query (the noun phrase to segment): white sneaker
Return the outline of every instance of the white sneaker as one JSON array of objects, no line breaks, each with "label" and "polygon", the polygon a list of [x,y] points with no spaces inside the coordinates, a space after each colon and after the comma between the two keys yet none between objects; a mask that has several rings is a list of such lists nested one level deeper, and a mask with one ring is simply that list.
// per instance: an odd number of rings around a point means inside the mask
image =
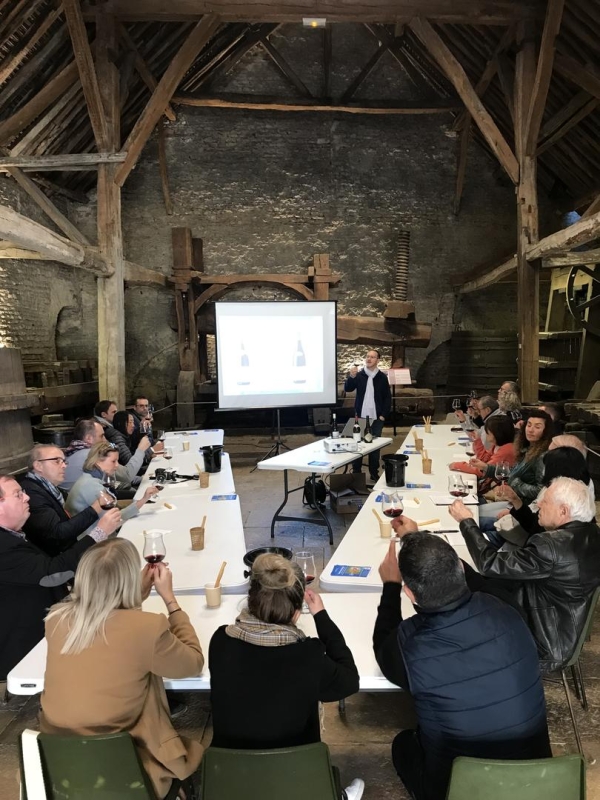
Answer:
[{"label": "white sneaker", "polygon": [[345,790],[345,795],[347,800],[361,800],[365,787],[365,783],[362,779],[356,778],[351,783]]}]

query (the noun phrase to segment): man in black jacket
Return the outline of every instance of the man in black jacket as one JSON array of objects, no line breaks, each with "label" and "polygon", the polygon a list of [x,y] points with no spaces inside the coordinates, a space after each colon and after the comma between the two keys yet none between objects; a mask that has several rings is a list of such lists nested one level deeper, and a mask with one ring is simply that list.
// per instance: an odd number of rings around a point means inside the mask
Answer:
[{"label": "man in black jacket", "polygon": [[[49,555],[57,555],[75,542],[79,536],[98,520],[101,510],[98,501],[71,518],[64,509],[64,497],[58,487],[64,479],[66,467],[66,460],[61,449],[53,445],[37,445],[32,449],[29,459],[29,471],[21,481],[21,485],[29,497],[29,518],[24,524],[24,532],[30,541]],[[121,523],[120,511],[112,509],[103,515],[98,524],[99,528],[107,535],[114,532]]]},{"label": "man in black jacket", "polygon": [[[361,418],[370,417],[373,437],[381,436],[386,416],[391,412],[391,392],[387,376],[378,369],[378,364],[380,357],[379,351],[372,349],[367,352],[365,359],[365,367],[359,371],[356,366],[351,369],[343,387],[346,392],[352,392],[356,390],[355,413]],[[379,451],[375,451],[369,454],[369,468],[371,481],[377,481],[379,468]],[[362,459],[358,459],[352,463],[352,472],[361,472]]]},{"label": "man in black jacket", "polygon": [[497,550],[491,546],[478,527],[470,510],[460,501],[456,501],[448,508],[452,517],[460,523],[460,529],[473,560],[483,579],[473,571],[468,571],[470,586],[480,587],[489,579],[490,584],[507,586],[522,608],[537,645],[542,671],[549,672],[563,667],[569,660],[584,627],[594,590],[600,583],[600,529],[594,521],[595,507],[587,486],[581,481],[559,477],[538,497],[539,523],[545,530],[530,536],[523,547],[510,550]]},{"label": "man in black jacket", "polygon": [[59,555],[51,557],[29,542],[22,531],[29,514],[29,499],[27,494],[11,476],[0,476],[0,680],[5,680],[8,672],[44,637],[44,619],[50,606],[64,597],[67,592],[66,583],[72,579],[81,555],[96,542],[106,538],[106,532],[98,527]]},{"label": "man in black jacket", "polygon": [[[375,657],[386,678],[412,694],[419,723],[418,730],[403,730],[392,743],[392,760],[400,778],[414,800],[441,800],[445,797],[453,759],[458,756],[506,759],[551,757],[543,689],[535,645],[525,623],[514,609],[491,594],[469,592],[460,560],[450,545],[435,534],[416,531],[416,523],[403,516],[394,521],[395,530],[404,538],[398,558],[393,541],[379,571],[384,585],[373,636]],[[403,620],[401,612],[402,580],[406,594],[418,613]]]}]

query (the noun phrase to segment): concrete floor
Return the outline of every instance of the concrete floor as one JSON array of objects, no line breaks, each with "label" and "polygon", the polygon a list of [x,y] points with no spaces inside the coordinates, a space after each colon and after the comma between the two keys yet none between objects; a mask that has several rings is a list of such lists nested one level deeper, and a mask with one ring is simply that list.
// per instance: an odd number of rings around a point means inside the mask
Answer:
[{"label": "concrete floor", "polygon": [[[390,762],[390,742],[399,730],[416,724],[411,699],[405,693],[357,694],[347,700],[345,715],[339,715],[337,704],[326,704],[323,739],[330,747],[334,763],[339,767],[345,785],[355,777],[362,777],[366,784],[364,800],[409,800]],[[257,436],[227,440],[227,449],[231,453],[236,487],[240,497],[248,549],[270,543],[270,521],[284,491],[282,474],[250,470],[253,462],[252,454],[269,448]],[[600,764],[591,763],[600,758],[600,620],[597,620],[591,641],[585,646],[582,662],[589,704],[587,713],[577,704],[576,711],[588,763],[588,800],[600,800]],[[12,698],[0,707],[0,799],[18,800],[18,736],[25,727],[35,728],[39,706],[38,698]],[[274,543],[296,550],[308,549],[315,553],[318,572],[331,556],[354,517],[330,515],[334,532],[334,547],[329,546],[326,528],[300,523],[278,523]],[[546,684],[546,696],[552,746],[555,755],[577,752],[563,686]],[[181,733],[209,744],[211,739],[210,700],[206,694],[186,694],[187,711],[176,720],[175,726]],[[313,440],[313,436],[289,436],[286,441],[291,448]],[[303,476],[291,473],[290,478],[300,485]],[[297,492],[294,503],[299,511],[302,492]],[[399,445],[394,443],[389,449],[393,451]],[[402,440],[406,432],[398,431]],[[0,684],[1,697],[5,686]]]}]

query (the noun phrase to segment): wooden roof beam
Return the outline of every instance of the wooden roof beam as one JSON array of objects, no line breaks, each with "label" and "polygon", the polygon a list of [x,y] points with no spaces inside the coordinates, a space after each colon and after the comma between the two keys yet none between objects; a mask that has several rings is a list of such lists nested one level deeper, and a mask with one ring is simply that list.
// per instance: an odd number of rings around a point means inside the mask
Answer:
[{"label": "wooden roof beam", "polygon": [[409,23],[411,28],[433,56],[452,83],[492,151],[496,156],[513,182],[517,184],[519,176],[519,170],[516,158],[493,119],[480,100],[461,65],[427,20],[416,18]]},{"label": "wooden roof beam", "polygon": [[571,226],[556,232],[542,239],[536,244],[529,248],[526,253],[527,259],[531,261],[579,246],[600,237],[600,210],[587,217],[583,217]]},{"label": "wooden roof beam", "polygon": [[471,278],[462,284],[455,286],[455,291],[459,294],[465,294],[485,288],[492,285],[516,270],[517,266],[517,256],[514,254],[505,259],[500,263],[480,270],[478,275]]},{"label": "wooden roof beam", "polygon": [[312,94],[308,88],[293,69],[274,46],[270,42],[267,37],[261,39],[260,44],[281,73],[298,92],[303,97],[312,98]]},{"label": "wooden roof beam", "polygon": [[75,60],[79,73],[97,148],[101,151],[109,150],[109,133],[90,45],[81,10],[80,0],[63,0],[63,6],[68,27],[72,42]]},{"label": "wooden roof beam", "polygon": [[[157,87],[158,83],[139,51],[134,41],[123,24],[118,23],[117,28],[120,37],[127,47],[135,56],[134,66],[140,77],[152,94]],[[176,117],[173,109],[171,105],[167,104],[163,113],[171,121],[175,121]]]},{"label": "wooden roof beam", "polygon": [[[544,4],[536,0],[523,0],[508,3],[504,0],[402,0],[381,0],[376,5],[362,0],[295,0],[293,5],[276,0],[241,3],[228,0],[125,0],[113,0],[113,13],[122,20],[136,21],[151,20],[181,22],[197,21],[204,15],[210,13],[217,15],[225,22],[301,22],[303,17],[326,17],[329,22],[377,22],[393,24],[419,15],[440,23],[461,23],[483,25],[507,25],[522,19],[543,19]],[[86,9],[92,17],[95,7],[90,3]]]},{"label": "wooden roof beam", "polygon": [[125,151],[119,153],[90,153],[40,156],[0,156],[0,170],[6,170],[17,168],[29,171],[79,171],[80,169],[93,170],[100,164],[115,163],[123,163],[128,155]]},{"label": "wooden roof beam", "polygon": [[208,107],[289,112],[330,113],[335,112],[357,114],[383,115],[387,114],[398,115],[448,113],[456,110],[457,106],[442,102],[438,103],[434,102],[427,105],[416,103],[407,103],[403,105],[396,105],[386,101],[362,101],[352,104],[329,105],[313,98],[312,102],[307,99],[300,102],[293,102],[286,98],[265,97],[257,95],[233,95],[226,95],[201,97],[175,96],[172,101],[177,104],[199,107]]},{"label": "wooden roof beam", "polygon": [[566,78],[595,97],[600,99],[600,74],[595,68],[588,64],[583,65],[575,59],[559,53],[555,57],[555,69],[562,77]]},{"label": "wooden roof beam", "polygon": [[171,62],[161,79],[144,110],[136,123],[123,147],[121,152],[126,154],[125,161],[116,173],[115,180],[118,185],[122,186],[136,163],[146,143],[183,77],[201,50],[217,31],[222,21],[213,14],[207,14],[193,29]]},{"label": "wooden roof beam", "polygon": [[525,151],[527,155],[533,155],[536,151],[539,133],[544,112],[552,74],[555,52],[555,41],[560,29],[565,0],[548,0],[548,4],[541,42],[530,106],[526,124],[525,139]]}]

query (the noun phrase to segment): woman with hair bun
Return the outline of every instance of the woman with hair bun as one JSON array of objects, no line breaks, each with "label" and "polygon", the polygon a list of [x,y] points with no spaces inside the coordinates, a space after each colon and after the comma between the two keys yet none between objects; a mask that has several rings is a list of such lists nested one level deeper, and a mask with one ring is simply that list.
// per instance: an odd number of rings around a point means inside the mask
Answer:
[{"label": "woman with hair bun", "polygon": [[[209,644],[209,661],[213,723],[213,746],[240,749],[266,749],[296,746],[320,741],[319,702],[337,701],[359,691],[359,678],[353,657],[339,629],[330,618],[319,595],[305,588],[305,578],[299,566],[275,554],[263,554],[255,560],[251,572],[247,609],[243,609],[233,624],[218,628]],[[296,626],[305,600],[314,619],[318,638],[308,637]],[[356,779],[346,791],[348,798],[359,799],[365,784]]]}]

